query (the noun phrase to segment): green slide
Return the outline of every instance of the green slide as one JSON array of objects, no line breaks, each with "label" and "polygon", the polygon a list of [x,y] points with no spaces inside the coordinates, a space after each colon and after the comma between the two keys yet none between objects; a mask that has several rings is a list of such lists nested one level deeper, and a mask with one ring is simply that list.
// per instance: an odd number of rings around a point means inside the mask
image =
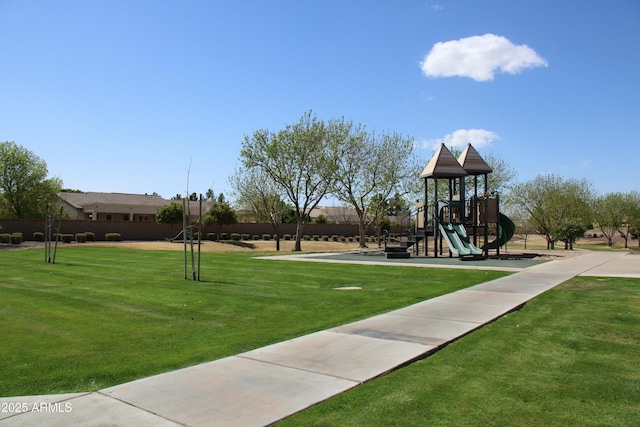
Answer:
[{"label": "green slide", "polygon": [[502,246],[510,240],[513,236],[515,232],[516,227],[512,220],[505,215],[500,212],[499,217],[498,237],[494,240],[488,243],[488,249],[496,249]]},{"label": "green slide", "polygon": [[438,222],[439,229],[441,234],[448,246],[452,254],[459,256],[463,256],[471,254],[470,250],[466,248],[456,232],[449,223],[445,226]]},{"label": "green slide", "polygon": [[453,224],[453,228],[458,235],[460,240],[466,249],[467,248],[470,252],[470,254],[475,256],[483,254],[483,250],[475,246],[471,241],[466,232],[464,225],[460,224]]}]

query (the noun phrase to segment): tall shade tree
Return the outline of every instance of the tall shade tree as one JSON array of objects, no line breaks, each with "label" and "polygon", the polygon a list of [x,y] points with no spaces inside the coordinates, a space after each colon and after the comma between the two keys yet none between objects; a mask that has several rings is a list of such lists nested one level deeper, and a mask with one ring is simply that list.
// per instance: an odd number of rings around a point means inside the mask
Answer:
[{"label": "tall shade tree", "polygon": [[239,169],[229,178],[229,182],[235,193],[236,205],[242,209],[251,212],[254,218],[257,222],[270,223],[276,236],[276,250],[280,251],[280,225],[290,209],[282,199],[280,192],[280,187],[262,170],[258,168],[250,169]]},{"label": "tall shade tree", "polygon": [[173,224],[183,223],[183,207],[182,205],[172,201],[170,204],[159,207],[156,211],[156,219],[157,223],[162,224],[170,224],[170,228],[172,231]]},{"label": "tall shade tree", "polygon": [[554,249],[556,241],[561,240],[565,242],[565,246],[570,247],[577,238],[582,236],[590,228],[592,218],[591,207],[593,191],[589,182],[585,180],[564,179],[554,174],[538,175],[533,180],[515,185],[509,193],[509,201],[522,209],[530,216],[529,220],[539,234],[543,235],[547,242],[547,249]]},{"label": "tall shade tree", "polygon": [[608,246],[611,247],[613,242],[613,238],[616,232],[621,228],[624,221],[623,196],[621,193],[609,193],[604,196],[597,197],[594,201],[592,208],[593,212],[594,224],[602,233],[607,240]]},{"label": "tall shade tree", "polygon": [[218,242],[220,239],[220,233],[223,225],[233,224],[237,223],[237,218],[235,212],[228,202],[225,201],[222,193],[221,192],[217,199],[212,204],[208,211],[204,216],[202,223],[215,226],[217,231],[216,235]]},{"label": "tall shade tree", "polygon": [[29,150],[12,142],[0,142],[0,217],[9,218],[44,218],[48,204],[54,203],[62,187],[62,181],[58,178],[47,178],[48,172],[46,163]]},{"label": "tall shade tree", "polygon": [[384,212],[392,194],[402,191],[403,183],[410,179],[417,180],[416,170],[410,167],[414,141],[396,133],[386,133],[378,134],[366,132],[363,127],[341,119],[328,122],[328,135],[337,159],[337,166],[334,171],[334,183],[331,193],[338,199],[353,207],[358,217],[360,240],[360,247],[365,247],[365,236],[367,228]]},{"label": "tall shade tree", "polygon": [[240,155],[244,166],[248,169],[257,168],[279,185],[288,200],[294,207],[296,218],[296,238],[293,251],[301,251],[301,237],[306,218],[327,193],[331,186],[336,164],[335,156],[331,151],[324,124],[315,117],[312,112],[308,112],[296,123],[278,132],[263,130],[255,131],[252,136],[245,136]]},{"label": "tall shade tree", "polygon": [[[622,195],[622,204],[620,208],[623,215],[623,219],[618,229],[618,231],[623,238],[625,243],[623,244],[626,250],[628,247],[628,240],[634,234],[640,233],[640,194],[637,190],[627,193]],[[640,248],[640,238],[638,238],[638,244]]]},{"label": "tall shade tree", "polygon": [[501,195],[506,195],[513,185],[513,181],[517,177],[517,173],[510,164],[496,154],[492,153],[488,153],[482,156],[486,163],[491,167],[492,171],[488,176],[488,187],[489,191],[496,192]]}]

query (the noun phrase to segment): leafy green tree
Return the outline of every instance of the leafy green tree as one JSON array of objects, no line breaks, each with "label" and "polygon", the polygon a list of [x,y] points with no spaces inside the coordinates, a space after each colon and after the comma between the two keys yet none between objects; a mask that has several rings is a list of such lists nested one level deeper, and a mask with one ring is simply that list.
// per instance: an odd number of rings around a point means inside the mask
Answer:
[{"label": "leafy green tree", "polygon": [[613,238],[616,232],[621,228],[624,221],[623,200],[622,194],[618,193],[610,193],[595,199],[592,207],[594,219],[594,224],[603,234],[607,239],[608,246],[611,247],[613,242]]},{"label": "leafy green tree", "polygon": [[580,235],[581,230],[590,228],[592,219],[591,205],[592,193],[591,184],[585,180],[564,179],[554,174],[540,175],[530,181],[515,185],[509,193],[509,200],[511,204],[519,206],[529,215],[529,220],[539,234],[543,235],[547,241],[547,249],[555,249],[554,243],[558,240],[564,240],[567,246],[571,246]]},{"label": "leafy green tree", "polygon": [[175,202],[171,202],[170,204],[159,207],[156,212],[156,219],[157,223],[162,224],[170,224],[172,230],[173,224],[183,223],[183,206]]},{"label": "leafy green tree", "polygon": [[403,182],[410,180],[417,180],[416,170],[412,169],[411,157],[413,150],[413,140],[396,133],[368,133],[363,126],[340,120],[332,120],[328,125],[328,133],[338,166],[334,169],[334,183],[331,193],[339,200],[353,207],[359,220],[360,247],[366,247],[366,230],[384,211],[393,193],[398,195],[403,189]]},{"label": "leafy green tree", "polygon": [[48,172],[46,163],[29,150],[12,142],[0,142],[0,217],[11,218],[44,218],[47,206],[55,202],[62,187],[62,181],[57,178],[47,178]]},{"label": "leafy green tree", "polygon": [[327,224],[328,222],[327,218],[323,215],[321,214],[314,218],[312,222],[312,223],[317,224]]},{"label": "leafy green tree", "polygon": [[[620,210],[622,211],[623,219],[617,230],[625,241],[624,246],[626,250],[628,247],[628,241],[634,234],[637,236],[640,229],[640,193],[636,191],[633,191],[622,195]],[[640,245],[640,238],[639,240],[639,247]]]},{"label": "leafy green tree", "polygon": [[217,229],[217,238],[219,241],[219,236],[223,225],[233,224],[237,223],[237,218],[234,209],[223,199],[214,201],[208,212],[204,215],[203,222],[205,224],[214,225]]},{"label": "leafy green tree", "polygon": [[239,169],[230,177],[229,181],[235,192],[236,202],[242,209],[252,212],[256,222],[263,223],[269,223],[272,227],[276,236],[276,250],[280,251],[280,225],[290,209],[282,199],[278,185],[262,170],[258,168],[250,169]]},{"label": "leafy green tree", "polygon": [[319,203],[331,187],[336,160],[331,151],[324,124],[310,112],[303,115],[299,122],[286,127],[278,132],[263,130],[255,131],[252,136],[245,136],[240,155],[244,166],[248,169],[256,168],[270,177],[281,189],[286,198],[293,205],[296,215],[296,239],[293,251],[300,251],[303,227],[310,213]]},{"label": "leafy green tree", "polygon": [[503,196],[506,195],[514,184],[513,181],[517,177],[517,173],[510,164],[494,153],[488,153],[482,156],[486,163],[492,168],[492,172],[488,176],[488,190],[491,192],[495,192]]},{"label": "leafy green tree", "polygon": [[524,249],[527,250],[527,244],[529,235],[535,233],[535,227],[531,224],[529,215],[525,211],[521,210],[510,210],[508,214],[516,226],[516,231],[524,243]]}]

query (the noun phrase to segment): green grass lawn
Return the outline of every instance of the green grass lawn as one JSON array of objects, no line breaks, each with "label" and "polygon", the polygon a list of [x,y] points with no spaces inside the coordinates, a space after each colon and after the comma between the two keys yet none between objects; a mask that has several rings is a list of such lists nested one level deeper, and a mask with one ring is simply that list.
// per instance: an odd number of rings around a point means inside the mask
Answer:
[{"label": "green grass lawn", "polygon": [[[227,356],[385,312],[508,274],[502,272],[290,262],[252,259],[255,254],[238,253],[226,254],[202,253],[202,282],[183,280],[183,253],[170,251],[148,251],[76,245],[58,249],[56,265],[45,264],[43,250],[0,251],[0,338],[0,396],[15,396],[96,390],[135,379]],[[333,287],[360,286],[360,291],[333,291]]]},{"label": "green grass lawn", "polygon": [[624,279],[579,277],[571,280],[529,302],[519,311],[509,314],[453,343],[427,358],[367,383],[289,418],[277,425],[282,426],[588,426],[640,426],[640,279]]}]

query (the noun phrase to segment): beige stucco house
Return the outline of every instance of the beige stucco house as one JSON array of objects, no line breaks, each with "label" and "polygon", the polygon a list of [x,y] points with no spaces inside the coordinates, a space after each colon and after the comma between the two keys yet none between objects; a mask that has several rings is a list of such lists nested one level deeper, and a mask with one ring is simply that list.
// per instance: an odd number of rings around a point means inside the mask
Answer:
[{"label": "beige stucco house", "polygon": [[[63,208],[72,219],[114,221],[156,222],[156,209],[173,202],[156,195],[144,195],[120,193],[85,192],[81,193],[69,192],[63,192],[58,194]],[[193,217],[197,218],[199,209],[198,202],[191,201],[189,206]],[[203,201],[203,213],[207,211],[211,205],[211,200]],[[181,201],[175,202],[181,204]]]}]

